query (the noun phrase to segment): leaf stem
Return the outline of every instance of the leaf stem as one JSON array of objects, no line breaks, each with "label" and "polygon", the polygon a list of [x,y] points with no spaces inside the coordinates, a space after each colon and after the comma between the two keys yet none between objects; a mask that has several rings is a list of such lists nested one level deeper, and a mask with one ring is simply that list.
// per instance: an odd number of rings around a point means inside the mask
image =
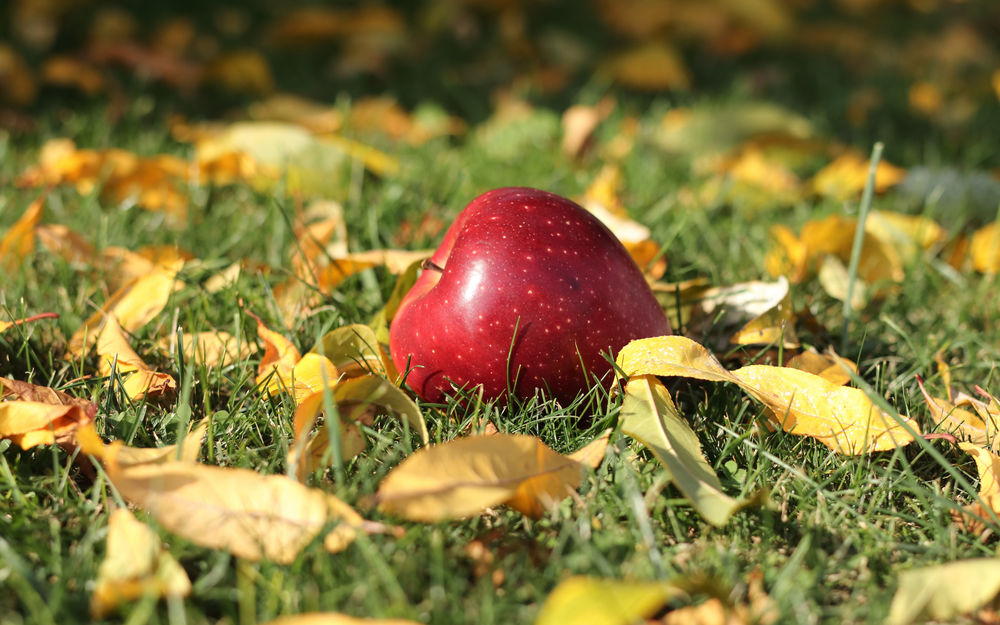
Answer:
[{"label": "leaf stem", "polygon": [[848,332],[853,313],[852,300],[865,233],[865,225],[873,197],[877,169],[884,147],[883,142],[876,142],[873,147],[871,155],[867,180],[862,195],[848,270],[848,281],[845,299],[843,305],[843,322],[840,354],[847,354]]}]

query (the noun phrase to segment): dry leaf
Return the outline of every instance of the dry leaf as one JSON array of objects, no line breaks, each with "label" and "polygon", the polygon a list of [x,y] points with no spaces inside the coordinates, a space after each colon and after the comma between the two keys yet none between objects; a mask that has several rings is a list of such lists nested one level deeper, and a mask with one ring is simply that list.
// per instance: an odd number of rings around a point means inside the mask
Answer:
[{"label": "dry leaf", "polygon": [[428,443],[429,437],[424,417],[415,403],[407,394],[384,378],[376,375],[362,375],[341,381],[329,380],[329,391],[321,390],[308,396],[297,406],[293,420],[293,439],[295,443],[289,454],[289,465],[296,467],[296,477],[302,479],[318,467],[328,452],[330,439],[329,422],[312,438],[306,443],[306,438],[324,407],[327,391],[339,417],[341,430],[340,437],[342,458],[353,458],[365,449],[367,441],[354,422],[361,422],[371,425],[374,413],[381,412],[397,415],[419,433],[424,444]]},{"label": "dry leaf", "polygon": [[972,236],[969,252],[973,262],[973,268],[982,273],[992,274],[1000,271],[1000,222],[995,222],[976,231]]},{"label": "dry leaf", "polygon": [[71,337],[68,347],[69,353],[76,357],[82,357],[87,349],[94,345],[109,316],[114,314],[123,330],[131,333],[137,331],[161,312],[172,293],[180,288],[182,284],[175,278],[182,266],[184,261],[179,261],[167,266],[158,266],[144,276],[130,280],[109,297],[102,307],[89,318]]},{"label": "dry leaf", "polygon": [[[761,365],[750,365],[732,372],[728,371],[702,346],[684,337],[667,336],[633,341],[621,350],[616,362],[625,376],[642,375],[675,376],[734,383],[769,408],[769,425],[793,434],[814,437],[835,452],[853,455],[890,449],[910,443],[914,439],[895,418],[877,409],[863,391],[855,388],[841,387],[813,374],[794,369]],[[898,419],[919,434],[917,423],[904,417]]]},{"label": "dry leaf", "polygon": [[80,58],[69,56],[55,56],[47,58],[42,67],[42,78],[45,83],[58,86],[75,88],[88,95],[94,95],[105,90],[106,82],[104,77],[97,68]]},{"label": "dry leaf", "polygon": [[258,366],[256,382],[259,386],[266,381],[270,392],[270,378],[288,379],[294,366],[301,358],[300,352],[289,340],[280,334],[269,329],[260,319],[256,317],[258,337],[264,342],[265,351]]},{"label": "dry leaf", "polygon": [[96,251],[87,239],[78,233],[61,224],[44,224],[37,227],[36,232],[39,242],[50,252],[64,259],[66,262],[87,265],[94,263],[96,256]]},{"label": "dry leaf", "polygon": [[355,377],[371,373],[384,376],[390,380],[396,380],[399,376],[391,357],[378,340],[374,330],[369,326],[361,324],[350,324],[332,330],[323,336],[312,351],[327,357],[347,377]]},{"label": "dry leaf", "polygon": [[120,508],[111,513],[109,518],[106,555],[100,566],[90,605],[91,616],[96,619],[104,618],[123,602],[141,598],[145,596],[164,597],[183,597],[190,594],[191,584],[187,574],[177,561],[164,549],[158,535],[150,528],[136,519],[127,509]]},{"label": "dry leaf", "polygon": [[126,500],[145,509],[166,529],[200,546],[226,550],[237,556],[251,560],[267,559],[286,564],[292,562],[303,548],[324,532],[323,543],[326,551],[339,552],[352,542],[360,529],[375,530],[375,525],[366,522],[352,509],[334,496],[304,486],[284,476],[264,475],[245,469],[217,467],[181,461],[126,465],[119,461],[121,442],[115,442],[99,453],[110,481]]},{"label": "dry leaf", "polygon": [[214,86],[218,86],[230,92],[243,93],[259,96],[271,93],[276,84],[267,60],[257,50],[239,50],[226,53],[217,58],[205,68],[204,79]]},{"label": "dry leaf", "polygon": [[563,137],[562,146],[563,153],[572,158],[577,158],[582,155],[590,143],[594,132],[600,123],[614,110],[615,102],[611,97],[605,97],[594,106],[580,105],[571,106],[563,113],[562,120]]},{"label": "dry leaf", "polygon": [[93,421],[97,412],[97,405],[89,400],[74,397],[64,392],[48,387],[6,378],[0,378],[0,399],[11,401],[28,401],[65,406],[77,406],[81,408],[88,421]]},{"label": "dry leaf", "polygon": [[[814,175],[810,183],[813,191],[820,195],[842,200],[850,199],[858,196],[866,185],[870,166],[868,159],[856,152],[847,152],[834,160]],[[906,171],[884,160],[880,160],[877,166],[874,185],[874,192],[882,192],[899,183],[906,177]]]},{"label": "dry leaf", "polygon": [[533,625],[631,625],[651,617],[672,601],[687,596],[682,589],[668,581],[658,582],[622,581],[576,576],[563,580],[547,597]]},{"label": "dry leaf", "polygon": [[[752,281],[723,287],[710,288],[700,293],[696,305],[692,307],[687,327],[699,336],[716,335],[728,343],[744,345],[759,344],[780,344],[786,348],[796,348],[799,344],[795,329],[795,316],[791,304],[789,281],[782,276],[775,282]],[[727,344],[723,342],[718,347],[723,350]]]},{"label": "dry leaf", "polygon": [[571,458],[556,453],[535,437],[523,435],[495,434],[488,436],[471,436],[420,449],[397,466],[380,484],[376,498],[383,510],[412,520],[429,522],[473,516],[492,506],[507,503],[525,514],[538,515],[570,494],[579,486],[584,465]]},{"label": "dry leaf", "polygon": [[20,270],[23,265],[24,259],[35,250],[36,230],[40,222],[45,203],[46,194],[31,203],[24,213],[11,227],[0,240],[0,265],[11,271]]},{"label": "dry leaf", "polygon": [[994,600],[1000,592],[1000,558],[979,558],[962,560],[903,571],[899,576],[899,584],[890,607],[886,625],[908,625],[919,620],[951,621],[957,617],[970,614]]},{"label": "dry leaf", "polygon": [[102,376],[111,376],[113,372],[130,374],[123,381],[121,387],[129,399],[136,401],[145,398],[153,398],[175,390],[176,382],[171,375],[153,371],[131,347],[115,315],[109,314],[97,338],[96,351],[100,362],[99,371]]},{"label": "dry leaf", "polygon": [[335,365],[327,357],[313,353],[307,353],[297,361],[290,371],[284,372],[275,367],[273,375],[265,375],[262,381],[267,381],[264,389],[271,397],[283,392],[289,392],[297,405],[309,396],[315,394],[338,380],[340,375]]},{"label": "dry leaf", "polygon": [[0,439],[8,438],[25,450],[41,444],[52,444],[65,441],[81,426],[91,422],[93,418],[80,405],[57,405],[35,401],[1,401],[0,406]]},{"label": "dry leaf", "polygon": [[209,418],[206,417],[192,427],[188,433],[179,443],[159,447],[139,448],[122,445],[104,445],[93,424],[88,424],[77,430],[77,439],[81,451],[94,456],[103,462],[114,456],[120,467],[129,467],[141,465],[156,464],[173,461],[193,463],[198,461],[203,441],[209,425]]},{"label": "dry leaf", "polygon": [[995,516],[1000,515],[1000,456],[989,449],[967,442],[960,442],[959,448],[971,455],[976,463],[980,483],[979,500],[970,505],[963,508],[961,512],[953,511],[952,518],[955,523],[970,533],[979,534],[985,529],[984,521],[988,522]]},{"label": "dry leaf", "polygon": [[221,331],[206,331],[190,334],[183,334],[182,344],[178,350],[173,336],[159,340],[159,346],[172,355],[182,351],[185,361],[209,368],[224,367],[246,360],[251,354],[251,347],[245,340],[241,341],[229,333]]},{"label": "dry leaf", "polygon": [[654,376],[640,375],[630,379],[625,388],[625,396],[621,410],[621,431],[643,444],[660,460],[674,484],[708,522],[719,527],[724,526],[734,513],[749,503],[731,498],[722,491],[722,486],[715,472],[704,457],[697,436],[681,417],[666,388]]},{"label": "dry leaf", "polygon": [[946,399],[935,398],[930,395],[924,386],[923,381],[917,376],[918,385],[930,411],[930,415],[936,430],[942,431],[953,435],[960,441],[971,443],[979,447],[996,450],[1000,443],[995,419],[984,419],[982,415],[964,409]]},{"label": "dry leaf", "polygon": [[30,104],[35,98],[38,87],[37,83],[31,71],[19,53],[5,41],[0,43],[0,101],[18,106],[24,106]]},{"label": "dry leaf", "polygon": [[831,350],[822,354],[809,350],[796,355],[789,359],[785,366],[790,368],[799,369],[818,376],[834,384],[845,385],[851,381],[850,371],[857,374],[857,365],[849,360],[841,357]]},{"label": "dry leaf", "polygon": [[675,48],[662,41],[651,41],[639,45],[632,49],[619,53],[604,63],[601,71],[626,87],[650,91],[683,90],[690,86],[690,77],[681,57]]}]

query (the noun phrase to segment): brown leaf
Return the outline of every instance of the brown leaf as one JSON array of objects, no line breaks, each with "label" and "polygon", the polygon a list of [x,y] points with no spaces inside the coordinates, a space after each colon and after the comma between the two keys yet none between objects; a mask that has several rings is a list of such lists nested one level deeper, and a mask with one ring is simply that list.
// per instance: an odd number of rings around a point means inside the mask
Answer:
[{"label": "brown leaf", "polygon": [[3,400],[26,401],[65,406],[77,406],[81,408],[87,420],[92,421],[96,417],[97,405],[89,400],[74,397],[62,391],[47,387],[7,378],[0,378],[0,396]]},{"label": "brown leaf", "polygon": [[114,371],[120,374],[130,373],[122,384],[122,389],[129,399],[136,401],[145,398],[153,398],[175,390],[176,382],[170,375],[153,371],[131,347],[115,315],[109,314],[98,336],[96,350],[100,362],[98,371],[104,376],[110,376]]}]

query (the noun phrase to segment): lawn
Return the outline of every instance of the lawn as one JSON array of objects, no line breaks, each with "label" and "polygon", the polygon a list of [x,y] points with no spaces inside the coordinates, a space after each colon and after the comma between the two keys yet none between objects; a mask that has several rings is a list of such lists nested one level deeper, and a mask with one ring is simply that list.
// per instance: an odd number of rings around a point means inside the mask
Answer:
[{"label": "lawn", "polygon": [[[20,0],[0,10],[0,387],[0,623],[259,623],[322,611],[387,623],[852,623],[995,622],[999,585],[1000,467],[993,421],[1000,414],[1000,122],[1000,9],[988,2],[946,0],[473,2],[311,4],[82,2]],[[676,332],[650,365],[618,361],[622,379],[561,403],[544,395],[483,401],[468,389],[435,404],[418,399],[380,352],[399,297],[462,208],[482,192],[501,186],[533,186],[573,199],[604,217],[639,263]],[[586,445],[608,443],[532,511],[514,503],[502,473],[454,497],[472,510],[433,497],[420,514],[389,502],[386,477],[403,475],[406,460],[480,435],[486,451],[440,458],[425,476],[449,494],[470,466],[503,464],[510,435],[532,437],[528,462],[565,462]],[[682,375],[668,345],[697,349],[730,373]],[[296,517],[296,505],[333,496],[348,516]],[[858,405],[864,419],[853,439],[830,433],[836,415]],[[669,392],[677,414],[630,391],[637,381]],[[808,357],[825,364],[798,387],[784,374]],[[666,430],[668,450],[638,433],[641,427]],[[122,454],[182,443],[137,461]],[[768,365],[763,381],[740,377],[752,365]],[[169,479],[192,485],[188,494],[166,493]],[[880,411],[892,435],[876,442]]]}]

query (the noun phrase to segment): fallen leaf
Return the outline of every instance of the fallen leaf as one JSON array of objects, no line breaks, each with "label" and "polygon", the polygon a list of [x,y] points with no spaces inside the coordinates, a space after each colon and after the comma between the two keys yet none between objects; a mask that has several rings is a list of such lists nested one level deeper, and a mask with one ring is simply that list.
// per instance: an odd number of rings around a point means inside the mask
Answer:
[{"label": "fallen leaf", "polygon": [[258,367],[256,379],[256,383],[260,385],[267,382],[267,388],[270,393],[270,378],[288,379],[294,366],[301,358],[300,353],[293,343],[280,334],[269,329],[260,319],[256,317],[258,337],[264,342],[265,350]]},{"label": "fallen leaf", "polygon": [[90,604],[91,616],[96,619],[104,618],[124,602],[148,596],[159,597],[185,597],[191,593],[191,583],[184,569],[163,547],[158,535],[150,528],[136,519],[128,509],[120,508],[111,513],[108,523],[107,545],[105,557],[100,566]]},{"label": "fallen leaf", "polygon": [[1000,445],[1000,438],[997,431],[997,425],[994,419],[984,419],[982,415],[964,409],[946,399],[935,398],[931,396],[918,375],[917,382],[922,394],[928,406],[935,430],[941,431],[954,435],[959,441],[971,443],[979,447],[994,450]]},{"label": "fallen leaf", "polygon": [[992,274],[1000,271],[1000,222],[994,222],[976,231],[972,236],[969,252],[973,262],[973,268],[982,273]]},{"label": "fallen leaf", "polygon": [[960,511],[952,511],[952,518],[954,522],[968,532],[975,534],[981,533],[985,528],[984,522],[988,522],[995,516],[1000,515],[1000,456],[988,449],[969,442],[959,442],[959,448],[972,456],[976,463],[980,484],[979,499],[970,505],[965,507]]},{"label": "fallen leaf", "polygon": [[174,391],[177,384],[171,375],[152,370],[133,349],[115,315],[109,314],[97,338],[96,349],[99,360],[99,373],[104,376],[110,376],[116,372],[120,374],[129,373],[120,386],[129,399],[136,401],[146,398],[153,398]]},{"label": "fallen leaf", "polygon": [[132,333],[144,326],[162,311],[172,293],[180,288],[181,284],[176,277],[184,263],[179,261],[167,266],[157,266],[146,275],[130,280],[109,297],[99,310],[94,313],[72,336],[67,349],[73,357],[82,357],[85,351],[94,345],[109,316],[113,315],[120,324],[123,330]]},{"label": "fallen leaf", "polygon": [[307,397],[320,391],[328,385],[337,381],[340,375],[335,365],[327,357],[314,353],[307,353],[297,361],[290,371],[284,372],[275,369],[274,374],[265,376],[266,385],[264,389],[271,397],[283,392],[289,393],[297,405]]},{"label": "fallen leaf", "polygon": [[782,276],[775,282],[753,281],[703,290],[689,314],[688,329],[699,336],[718,335],[721,340],[720,349],[724,349],[728,343],[741,345],[764,344],[780,344],[786,348],[797,348],[799,344],[795,329],[795,315],[792,309],[789,282]]},{"label": "fallen leaf", "polygon": [[147,510],[164,528],[200,546],[225,550],[248,560],[268,559],[285,564],[292,562],[303,548],[324,532],[323,545],[328,552],[336,552],[346,548],[354,539],[358,531],[376,531],[382,528],[365,521],[350,507],[332,495],[305,486],[285,476],[265,475],[246,469],[218,467],[176,460],[154,463],[127,465],[120,462],[118,456],[121,442],[114,442],[100,454],[108,478],[124,499]]},{"label": "fallen leaf", "polygon": [[157,447],[140,448],[123,445],[105,445],[92,423],[81,427],[77,432],[77,441],[82,452],[92,455],[104,462],[113,456],[120,467],[131,467],[140,465],[159,464],[172,461],[193,463],[198,461],[203,441],[209,425],[209,418],[207,417],[196,423],[179,443]]},{"label": "fallen leaf", "polygon": [[333,329],[323,336],[312,351],[328,358],[346,378],[372,374],[381,375],[391,380],[398,379],[398,373],[389,355],[378,340],[374,330],[369,326],[361,324],[350,324]]},{"label": "fallen leaf", "polygon": [[850,275],[847,266],[836,256],[828,255],[823,257],[817,273],[818,282],[826,293],[834,299],[843,302],[847,300],[849,287],[853,289],[850,294],[850,307],[856,311],[863,310],[869,302],[871,290],[865,280],[856,276],[852,288],[850,285]]},{"label": "fallen leaf", "polygon": [[66,440],[81,426],[91,422],[93,418],[80,405],[58,405],[33,401],[1,401],[0,406],[0,439],[10,439],[25,450],[41,444],[53,444]]},{"label": "fallen leaf", "polygon": [[626,87],[648,91],[685,90],[690,86],[691,79],[680,54],[670,45],[660,40],[653,40],[616,54],[602,65],[599,71]]},{"label": "fallen leaf", "polygon": [[626,386],[620,421],[622,432],[638,441],[649,449],[663,465],[674,484],[708,522],[718,527],[725,526],[732,514],[749,503],[731,498],[723,492],[721,483],[711,466],[704,457],[697,436],[680,415],[666,388],[654,376],[641,375],[630,378]]},{"label": "fallen leaf", "polygon": [[[701,345],[684,337],[665,336],[632,341],[618,353],[617,364],[624,376],[647,375],[689,377],[711,381],[723,381],[735,383],[769,409],[768,425],[796,435],[809,436],[818,440],[835,452],[853,455],[890,449],[910,443],[914,438],[893,417],[876,408],[860,389],[838,386],[818,376],[797,369],[760,365],[751,365],[729,372]],[[919,434],[919,427],[910,419],[899,417],[900,421]]]},{"label": "fallen leaf", "polygon": [[88,240],[78,233],[61,224],[42,224],[37,227],[36,232],[39,242],[50,252],[64,259],[66,262],[86,265],[93,264],[98,254]]},{"label": "fallen leaf", "polygon": [[81,408],[87,421],[93,421],[97,412],[97,405],[89,400],[75,397],[50,387],[37,385],[26,382],[0,377],[0,399],[11,401],[29,401],[62,406],[77,406]]},{"label": "fallen leaf", "polygon": [[905,625],[924,620],[947,621],[972,613],[995,599],[1000,591],[1000,558],[976,558],[910,569],[900,573],[898,586],[889,610],[887,625]]},{"label": "fallen leaf", "polygon": [[523,435],[495,434],[462,438],[418,450],[389,473],[379,486],[376,499],[383,510],[415,521],[432,522],[473,516],[490,507],[505,503],[516,506],[523,514],[539,514],[572,493],[579,486],[584,466],[572,458],[558,454],[535,437]]},{"label": "fallen leaf", "polygon": [[65,87],[71,87],[89,95],[94,95],[106,90],[106,82],[104,77],[97,68],[80,58],[69,56],[56,55],[45,60],[41,70],[42,80],[47,84]]},{"label": "fallen leaf", "polygon": [[203,79],[230,92],[247,94],[259,96],[271,93],[275,87],[275,80],[267,61],[257,50],[238,50],[225,53],[212,61],[205,69]]},{"label": "fallen leaf", "polygon": [[36,230],[40,222],[45,203],[46,194],[32,202],[21,217],[11,226],[0,241],[0,265],[11,271],[17,271],[21,269],[25,258],[35,250]]},{"label": "fallen leaf", "polygon": [[194,333],[184,333],[181,346],[175,345],[175,337],[166,337],[159,341],[159,345],[163,350],[172,355],[182,352],[185,361],[208,368],[225,367],[241,362],[250,357],[251,353],[250,345],[244,340],[240,340],[227,332],[219,331],[205,331]]},{"label": "fallen leaf", "polygon": [[34,101],[38,88],[37,82],[31,71],[19,53],[5,41],[0,44],[0,100],[18,106],[25,106]]},{"label": "fallen leaf", "polygon": [[654,138],[665,151],[694,155],[716,154],[726,152],[755,138],[783,136],[801,140],[811,139],[815,133],[811,123],[803,116],[769,102],[757,102],[742,100],[736,103],[686,108],[673,108],[665,114],[655,131]]},{"label": "fallen leaf", "polygon": [[614,110],[615,104],[614,100],[609,97],[605,97],[593,106],[579,104],[570,107],[564,111],[562,118],[563,139],[562,144],[563,153],[572,158],[579,158],[584,152],[590,143],[594,132],[600,123]]},{"label": "fallen leaf", "polygon": [[850,371],[857,374],[857,365],[850,361],[830,351],[821,354],[811,350],[806,350],[789,359],[785,366],[790,368],[799,369],[818,376],[834,384],[845,385],[851,381]]},{"label": "fallen leaf", "polygon": [[[843,154],[835,159],[814,175],[810,182],[813,192],[831,198],[845,200],[859,196],[867,182],[870,167],[869,160],[857,152],[850,151]],[[880,160],[876,168],[874,191],[880,193],[902,182],[906,175],[906,171],[884,160]]]},{"label": "fallen leaf", "polygon": [[[368,443],[365,437],[355,424],[359,422],[372,426],[375,413],[386,413],[398,416],[419,434],[423,443],[428,444],[429,437],[424,417],[415,403],[405,392],[381,376],[375,375],[361,375],[330,384],[329,395],[340,419],[341,433],[341,453],[343,458],[352,458],[362,452]],[[289,452],[289,465],[297,467],[295,476],[302,479],[318,467],[329,451],[330,435],[329,421],[325,424],[317,434],[306,442],[306,436],[312,428],[319,414],[323,410],[327,391],[320,390],[308,396],[297,406],[293,419],[293,438],[295,445]]]},{"label": "fallen leaf", "polygon": [[676,585],[668,581],[622,581],[579,576],[574,576],[564,580],[547,596],[533,625],[630,625],[650,618],[673,600],[686,597],[686,593]]}]

